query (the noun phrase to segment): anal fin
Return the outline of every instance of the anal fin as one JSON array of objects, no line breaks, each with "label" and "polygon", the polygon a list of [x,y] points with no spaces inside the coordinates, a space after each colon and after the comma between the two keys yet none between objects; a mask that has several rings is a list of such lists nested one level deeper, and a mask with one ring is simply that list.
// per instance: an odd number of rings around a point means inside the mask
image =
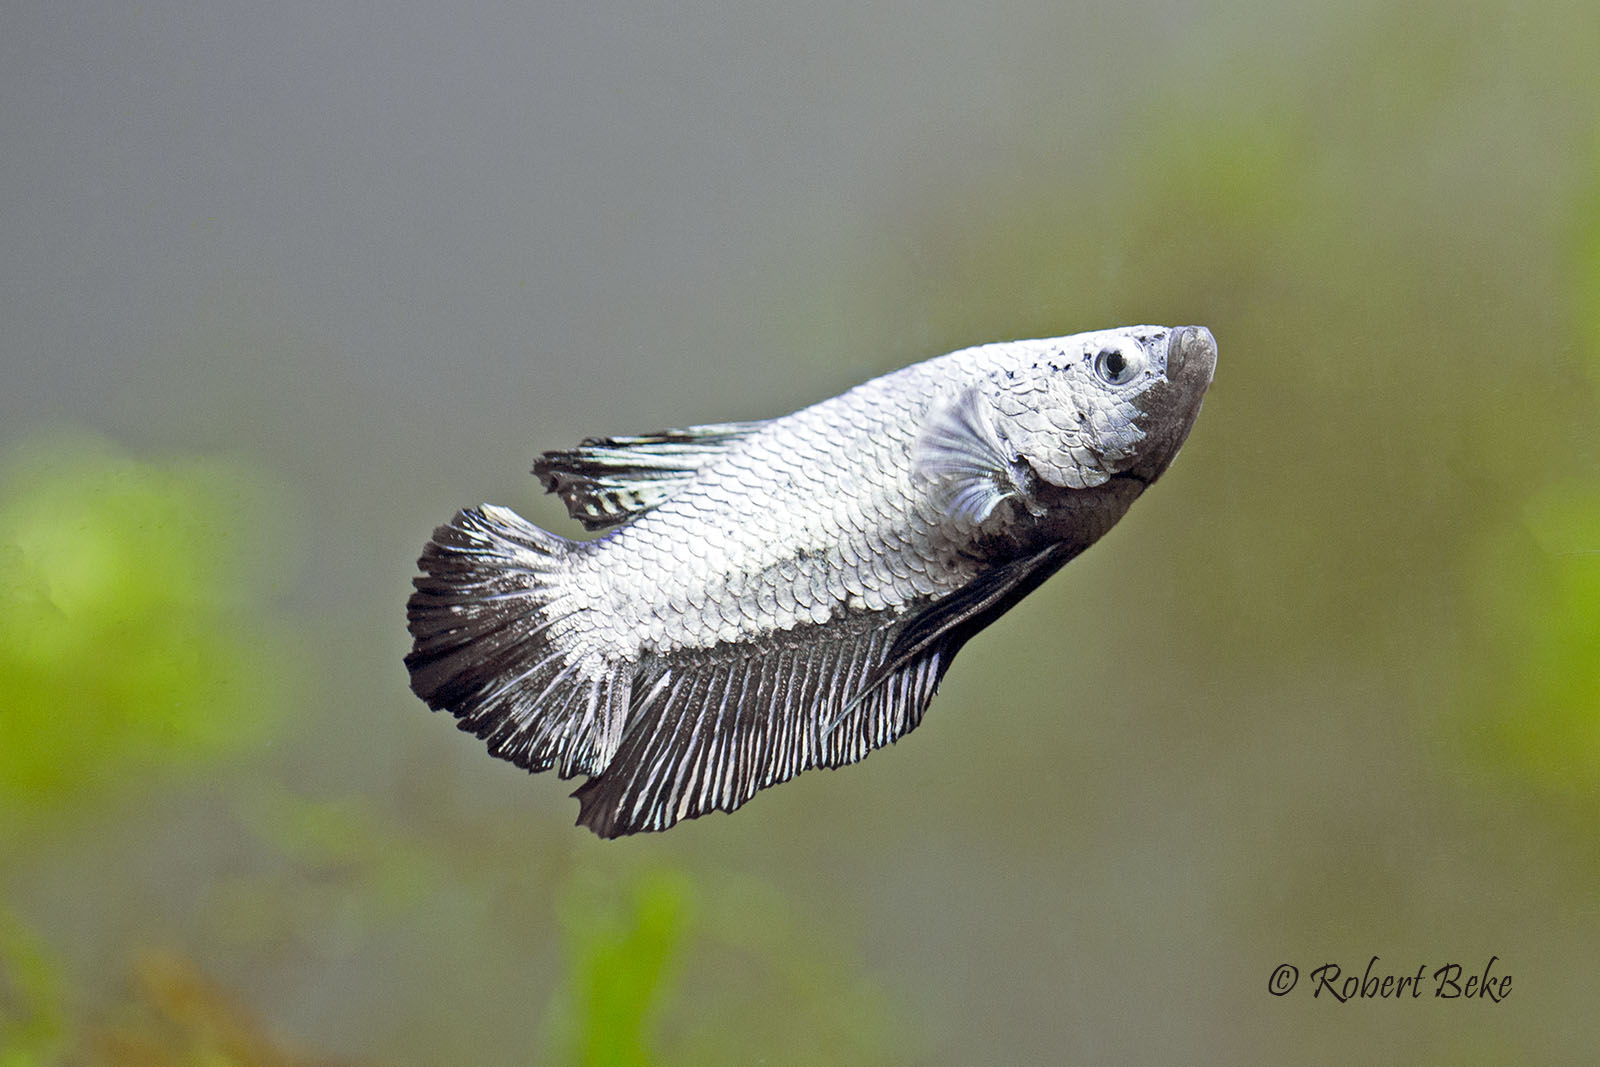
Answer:
[{"label": "anal fin", "polygon": [[854,699],[890,650],[896,620],[886,614],[854,616],[848,623],[801,627],[754,642],[683,651],[643,661],[631,682],[635,699],[621,743],[612,762],[573,794],[580,802],[579,823],[606,838],[658,830],[714,810],[733,811],[762,789],[787,780],[809,768],[850,764],[917,727],[947,663],[935,652],[858,699]]}]

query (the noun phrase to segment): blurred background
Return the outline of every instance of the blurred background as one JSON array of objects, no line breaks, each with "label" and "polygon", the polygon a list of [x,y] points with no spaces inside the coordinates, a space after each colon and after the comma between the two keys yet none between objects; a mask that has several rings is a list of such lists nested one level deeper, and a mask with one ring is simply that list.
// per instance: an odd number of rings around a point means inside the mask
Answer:
[{"label": "blurred background", "polygon": [[[485,5],[5,4],[0,25],[0,1064],[882,1063],[1267,1061],[1579,1062],[1600,1043],[1600,234],[1600,14],[1590,2],[1176,3]],[[855,767],[816,773],[665,834],[604,843],[573,827],[572,785],[497,761],[407,691],[404,604],[422,540],[458,506],[491,500],[568,535],[577,529],[526,473],[534,455],[588,435],[782,414],[906,363],[975,343],[1150,321],[1209,325],[1221,344],[1217,379],[1188,447],[1165,479],[1108,538],[966,648],[918,732]],[[1309,971],[1327,961],[1359,974],[1376,955],[1376,974],[1493,965],[1515,983],[1503,1003],[1313,999]],[[1280,962],[1302,973],[1289,996],[1267,992]]]}]

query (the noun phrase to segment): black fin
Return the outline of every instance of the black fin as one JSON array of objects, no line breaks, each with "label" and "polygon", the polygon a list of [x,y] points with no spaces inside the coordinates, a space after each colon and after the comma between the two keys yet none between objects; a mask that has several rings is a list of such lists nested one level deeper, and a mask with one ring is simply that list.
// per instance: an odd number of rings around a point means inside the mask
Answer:
[{"label": "black fin", "polygon": [[547,491],[559,495],[571,515],[591,531],[622,523],[656,506],[693,478],[698,470],[763,425],[760,421],[697,426],[665,430],[651,435],[586,438],[576,449],[546,452],[534,464],[533,471]]},{"label": "black fin", "polygon": [[896,620],[880,612],[822,626],[801,627],[746,645],[725,645],[647,660],[633,680],[634,705],[622,743],[609,767],[573,793],[582,804],[578,821],[603,838],[667,828],[679,821],[715,810],[733,811],[761,790],[817,766],[837,767],[860,760],[874,749],[893,742],[918,725],[949,660],[939,648],[879,680],[865,699],[857,699],[889,654]]},{"label": "black fin", "polygon": [[1033,555],[989,569],[957,591],[937,601],[910,620],[899,632],[882,665],[867,680],[861,695],[867,695],[901,671],[934,652],[941,652],[946,665],[967,641],[1029,594],[1081,551],[1065,543],[1055,543]]},{"label": "black fin", "polygon": [[436,710],[448,710],[458,718],[460,728],[487,740],[490,752],[533,771],[556,767],[561,777],[600,773],[620,745],[632,673],[623,665],[609,665],[600,653],[582,647],[571,626],[562,624],[582,607],[565,599],[562,590],[571,543],[538,529],[508,510],[487,505],[459,512],[449,524],[438,528],[421,556],[407,615],[414,646],[405,658],[414,691]]}]

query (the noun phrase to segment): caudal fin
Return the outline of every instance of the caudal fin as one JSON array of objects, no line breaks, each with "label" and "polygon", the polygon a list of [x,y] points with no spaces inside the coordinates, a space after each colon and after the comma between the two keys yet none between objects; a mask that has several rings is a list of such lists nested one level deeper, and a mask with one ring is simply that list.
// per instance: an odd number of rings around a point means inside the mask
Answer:
[{"label": "caudal fin", "polygon": [[486,740],[491,753],[535,772],[556,766],[561,777],[601,774],[618,749],[629,703],[631,673],[608,662],[602,650],[586,647],[580,616],[585,607],[566,586],[572,543],[535,527],[507,509],[484,505],[459,512],[449,523],[438,528],[422,553],[407,614],[414,649],[405,658],[414,692],[436,710],[448,710],[458,718],[460,728]]}]

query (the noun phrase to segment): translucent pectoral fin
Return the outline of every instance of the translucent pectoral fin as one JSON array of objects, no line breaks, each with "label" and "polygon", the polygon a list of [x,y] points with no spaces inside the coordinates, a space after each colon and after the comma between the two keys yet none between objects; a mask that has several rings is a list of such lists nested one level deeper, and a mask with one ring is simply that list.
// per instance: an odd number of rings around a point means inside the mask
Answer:
[{"label": "translucent pectoral fin", "polygon": [[1026,496],[1027,471],[997,429],[989,406],[975,385],[954,396],[933,404],[913,449],[913,473],[938,485],[938,504],[951,518],[973,525],[981,524],[1005,498]]}]

